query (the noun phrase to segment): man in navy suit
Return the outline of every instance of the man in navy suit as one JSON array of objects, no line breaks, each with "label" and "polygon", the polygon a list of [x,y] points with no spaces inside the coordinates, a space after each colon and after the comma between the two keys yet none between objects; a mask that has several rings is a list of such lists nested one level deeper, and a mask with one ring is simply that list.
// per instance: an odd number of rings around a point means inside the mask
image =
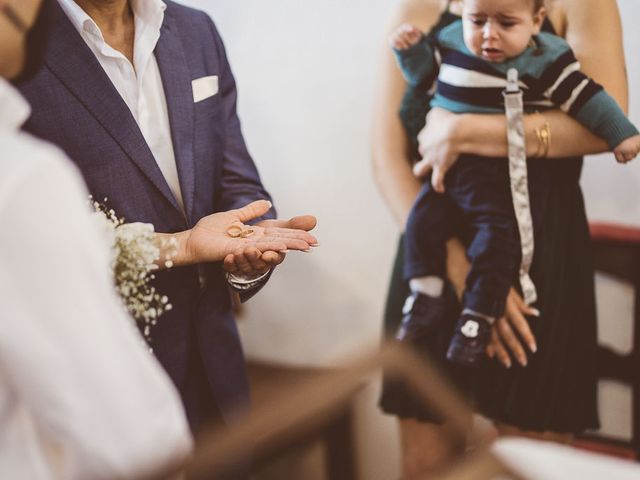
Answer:
[{"label": "man in navy suit", "polygon": [[[152,222],[157,232],[179,232],[192,228],[200,219],[212,213],[236,208],[258,199],[269,199],[243,140],[236,108],[236,87],[219,33],[208,15],[167,0],[51,0],[46,7],[49,30],[45,67],[19,87],[34,109],[25,129],[62,147],[80,168],[94,198],[107,198],[107,205],[127,221]],[[233,317],[229,285],[247,299],[265,282],[271,269],[285,258],[282,253],[250,250],[228,257],[225,262],[176,267],[157,274],[156,288],[169,297],[174,308],[164,315],[152,331],[152,348],[180,391],[193,430],[213,420],[227,422],[248,403],[248,388],[242,351]],[[306,216],[288,221],[265,220],[266,224],[311,229],[316,221]]]}]

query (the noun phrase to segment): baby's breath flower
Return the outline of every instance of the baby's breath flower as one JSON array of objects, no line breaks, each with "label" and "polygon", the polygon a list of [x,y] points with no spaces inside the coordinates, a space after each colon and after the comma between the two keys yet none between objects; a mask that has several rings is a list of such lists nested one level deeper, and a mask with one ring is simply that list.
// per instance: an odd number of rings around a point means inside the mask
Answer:
[{"label": "baby's breath flower", "polygon": [[[156,324],[157,318],[167,311],[173,309],[167,296],[159,294],[150,283],[156,276],[152,273],[158,268],[156,263],[160,258],[160,247],[172,246],[171,242],[165,245],[158,246],[154,241],[154,228],[152,224],[138,223],[124,223],[124,219],[118,217],[113,209],[107,209],[105,203],[101,203],[89,198],[96,213],[96,219],[100,223],[100,227],[111,246],[111,261],[114,277],[116,290],[124,305],[133,318],[140,323],[146,340],[150,342],[151,326]],[[172,263],[169,256],[165,262],[167,268],[171,267]]]}]

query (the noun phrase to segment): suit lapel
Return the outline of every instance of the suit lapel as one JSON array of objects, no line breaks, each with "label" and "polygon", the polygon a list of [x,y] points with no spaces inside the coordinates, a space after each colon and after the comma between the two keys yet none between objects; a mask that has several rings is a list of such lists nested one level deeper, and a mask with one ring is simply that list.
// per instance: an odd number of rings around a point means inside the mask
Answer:
[{"label": "suit lapel", "polygon": [[169,9],[167,9],[159,40],[155,49],[155,53],[163,83],[168,110],[174,150],[185,209],[187,216],[191,218],[194,200],[195,177],[194,140],[194,101],[191,80],[191,75],[183,47]]},{"label": "suit lapel", "polygon": [[149,180],[176,209],[181,210],[153,156],[130,110],[104,71],[92,52],[56,2],[51,2],[56,5],[53,10],[51,42],[47,52],[46,63],[52,72],[93,116],[112,137]]}]

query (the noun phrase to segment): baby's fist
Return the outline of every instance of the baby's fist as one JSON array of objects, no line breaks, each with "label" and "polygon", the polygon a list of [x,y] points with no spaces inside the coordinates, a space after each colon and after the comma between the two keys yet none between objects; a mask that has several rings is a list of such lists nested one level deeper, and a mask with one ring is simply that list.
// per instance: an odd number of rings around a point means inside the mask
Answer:
[{"label": "baby's fist", "polygon": [[422,32],[414,26],[409,24],[401,24],[392,34],[390,38],[390,43],[393,48],[397,50],[404,50],[418,43],[422,36]]},{"label": "baby's fist", "polygon": [[626,139],[622,142],[614,149],[614,153],[617,161],[620,163],[626,163],[634,159],[640,152],[640,135],[636,135]]}]

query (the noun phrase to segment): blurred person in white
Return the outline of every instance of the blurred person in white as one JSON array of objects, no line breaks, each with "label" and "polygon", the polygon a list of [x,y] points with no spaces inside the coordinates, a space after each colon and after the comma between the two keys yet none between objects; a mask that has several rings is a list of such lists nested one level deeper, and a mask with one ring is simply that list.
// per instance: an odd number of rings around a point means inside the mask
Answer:
[{"label": "blurred person in white", "polygon": [[189,455],[192,441],[179,396],[153,356],[146,351],[139,336],[115,296],[109,266],[108,247],[95,228],[88,209],[87,194],[80,176],[59,150],[19,131],[31,108],[6,80],[26,72],[39,60],[37,39],[29,38],[28,30],[37,19],[40,0],[0,0],[0,179],[0,265],[0,479],[26,479],[127,478]]}]

